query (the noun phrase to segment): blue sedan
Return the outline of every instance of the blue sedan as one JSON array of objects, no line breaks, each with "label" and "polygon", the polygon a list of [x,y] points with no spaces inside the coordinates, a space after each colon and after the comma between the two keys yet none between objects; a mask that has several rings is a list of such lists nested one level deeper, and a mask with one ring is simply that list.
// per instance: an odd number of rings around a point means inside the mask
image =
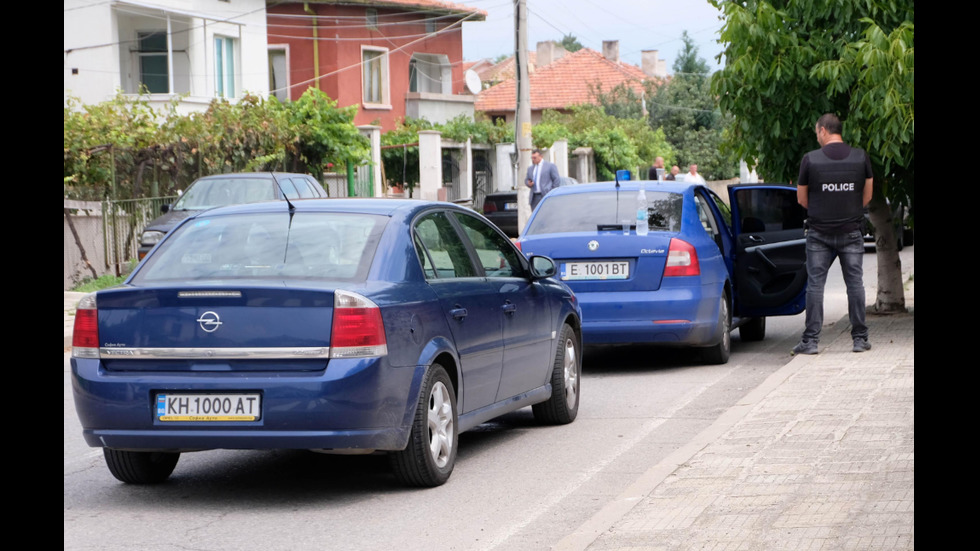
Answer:
[{"label": "blue sedan", "polygon": [[[765,316],[797,314],[804,309],[806,281],[804,227],[805,212],[797,203],[794,187],[776,185],[730,186],[730,206],[704,185],[679,182],[609,182],[558,188],[547,195],[535,210],[518,244],[527,255],[549,255],[559,266],[559,278],[571,287],[581,302],[583,314],[583,337],[585,344],[645,343],[703,348],[708,362],[727,363],[730,352],[730,331],[738,326],[742,340],[761,340],[765,335]],[[645,187],[645,232],[637,232],[640,186]]]},{"label": "blue sedan", "polygon": [[181,452],[212,449],[309,449],[330,453],[388,452],[395,475],[408,485],[433,486],[445,483],[455,466],[458,433],[505,413],[530,405],[540,422],[558,424],[573,422],[578,412],[581,369],[581,311],[571,290],[555,278],[556,265],[545,256],[524,256],[501,232],[476,213],[450,204],[403,200],[324,200],[273,202],[221,208],[193,215],[166,236],[122,286],[85,296],[77,311],[71,364],[74,399],[87,444],[103,448],[109,471],[128,484],[161,482],[171,475]]}]

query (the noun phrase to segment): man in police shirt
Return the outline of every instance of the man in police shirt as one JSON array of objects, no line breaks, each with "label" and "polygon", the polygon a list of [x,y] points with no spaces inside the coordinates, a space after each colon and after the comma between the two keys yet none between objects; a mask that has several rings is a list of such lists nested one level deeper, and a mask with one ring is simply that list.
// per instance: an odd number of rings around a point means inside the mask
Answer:
[{"label": "man in police shirt", "polygon": [[792,354],[816,354],[823,320],[823,294],[828,271],[835,257],[839,258],[847,292],[849,316],[854,353],[871,349],[865,318],[865,296],[863,280],[863,266],[864,246],[861,228],[865,207],[871,199],[873,186],[873,174],[869,158],[863,150],[850,147],[842,140],[842,123],[836,115],[827,113],[819,118],[815,127],[817,140],[821,148],[807,153],[802,159],[797,186],[798,202],[808,210],[808,226],[806,241],[808,281],[806,295],[805,329],[799,344],[792,350]]}]

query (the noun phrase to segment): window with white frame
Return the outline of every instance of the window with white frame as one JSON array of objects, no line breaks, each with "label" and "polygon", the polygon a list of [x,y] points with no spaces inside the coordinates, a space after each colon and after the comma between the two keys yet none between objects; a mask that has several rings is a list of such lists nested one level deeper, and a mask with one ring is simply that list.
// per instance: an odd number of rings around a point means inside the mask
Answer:
[{"label": "window with white frame", "polygon": [[451,90],[451,66],[447,56],[443,54],[428,54],[415,52],[409,62],[409,91],[450,94]]},{"label": "window with white frame", "polygon": [[389,97],[388,50],[381,48],[362,47],[362,99],[365,107],[390,108]]},{"label": "window with white frame", "polygon": [[218,35],[214,36],[215,48],[215,95],[219,97],[232,98],[236,96],[235,91],[235,39]]},{"label": "window with white frame", "polygon": [[268,50],[269,74],[269,90],[271,95],[283,102],[290,100],[290,88],[288,70],[288,45],[269,45]]},{"label": "window with white frame", "polygon": [[169,93],[169,85],[168,54],[166,31],[161,31],[137,32],[138,46],[137,54],[139,66],[139,88],[145,88],[148,93]]}]

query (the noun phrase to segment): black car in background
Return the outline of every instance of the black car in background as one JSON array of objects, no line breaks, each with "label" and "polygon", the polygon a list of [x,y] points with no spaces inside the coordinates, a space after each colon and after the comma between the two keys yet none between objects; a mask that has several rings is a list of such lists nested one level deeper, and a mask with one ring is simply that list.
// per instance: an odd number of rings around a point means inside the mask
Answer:
[{"label": "black car in background", "polygon": [[[519,236],[518,223],[517,191],[503,191],[485,195],[483,207],[483,215],[492,222],[508,236],[515,239]],[[561,177],[561,186],[573,185],[578,184],[576,179],[568,177]]]},{"label": "black car in background", "polygon": [[171,230],[180,222],[195,212],[219,206],[250,203],[271,200],[282,200],[284,196],[290,200],[327,197],[325,190],[312,176],[306,174],[265,172],[263,173],[235,173],[206,176],[194,181],[173,205],[162,205],[161,210],[164,214],[150,222],[142,232],[138,256],[140,260]]}]

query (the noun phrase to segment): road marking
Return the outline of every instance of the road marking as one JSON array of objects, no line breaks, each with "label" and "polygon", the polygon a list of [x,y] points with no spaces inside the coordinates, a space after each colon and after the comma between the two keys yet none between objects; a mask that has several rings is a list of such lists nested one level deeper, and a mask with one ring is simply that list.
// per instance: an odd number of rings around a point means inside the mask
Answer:
[{"label": "road marking", "polygon": [[[507,540],[532,523],[599,473],[614,461],[638,444],[664,423],[672,419],[676,413],[693,402],[706,391],[741,367],[741,364],[735,364],[708,382],[687,392],[657,419],[645,422],[643,428],[631,437],[615,447],[613,452],[601,460],[596,462],[587,470],[570,479],[564,486],[549,494],[538,504],[538,512],[525,518],[521,522],[515,523],[503,531],[498,531],[488,543],[486,549],[500,548]],[[647,477],[645,472],[640,479]],[[621,498],[615,498],[617,502]],[[589,540],[590,544],[594,537]]]},{"label": "road marking", "polygon": [[667,456],[640,476],[618,496],[609,502],[576,530],[559,541],[552,549],[560,551],[583,551],[648,495],[667,477],[697,453],[718,438],[743,418],[766,396],[814,356],[798,356],[772,374],[761,384],[720,415],[718,419],[687,443]]}]

